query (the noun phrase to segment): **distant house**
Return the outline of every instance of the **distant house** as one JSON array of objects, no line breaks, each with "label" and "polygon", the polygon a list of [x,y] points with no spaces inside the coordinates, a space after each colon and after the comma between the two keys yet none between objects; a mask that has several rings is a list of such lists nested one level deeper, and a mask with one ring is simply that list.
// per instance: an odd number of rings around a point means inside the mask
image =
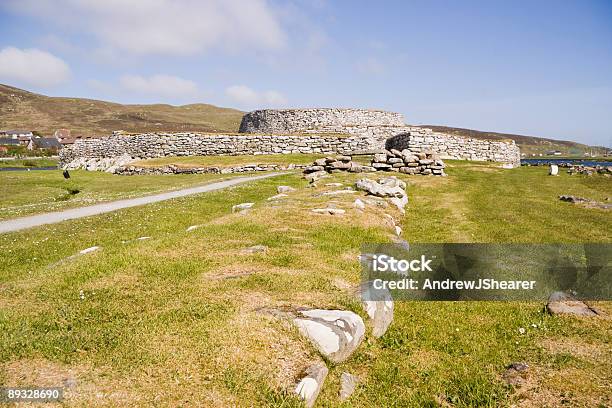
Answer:
[{"label": "distant house", "polygon": [[25,130],[7,130],[6,133],[6,137],[13,138],[13,139],[26,138],[30,139],[33,137],[33,133],[31,131]]},{"label": "distant house", "polygon": [[69,145],[73,144],[78,140],[88,139],[91,137],[85,136],[70,136],[72,137],[65,138],[60,141],[61,144],[64,145]]},{"label": "distant house", "polygon": [[32,138],[26,147],[30,150],[39,149],[58,150],[62,148],[62,144],[55,138]]},{"label": "distant house", "polygon": [[4,138],[0,138],[0,145],[9,146],[17,146],[20,144],[18,139],[9,138],[7,137],[2,137]]},{"label": "distant house", "polygon": [[54,136],[61,144],[65,140],[70,140],[71,138],[71,131],[68,129],[59,129],[54,132]]}]

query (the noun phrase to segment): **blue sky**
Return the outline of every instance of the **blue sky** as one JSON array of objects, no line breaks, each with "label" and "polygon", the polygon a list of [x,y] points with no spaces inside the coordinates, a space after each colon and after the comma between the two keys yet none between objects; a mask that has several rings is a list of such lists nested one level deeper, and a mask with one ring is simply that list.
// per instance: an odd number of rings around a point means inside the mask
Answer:
[{"label": "blue sky", "polygon": [[565,139],[610,146],[612,142],[612,1],[420,1],[374,2],[370,1],[156,0],[1,0],[0,7],[0,82],[53,96],[75,96],[129,103],[181,103],[204,102],[247,110],[266,107],[355,107],[378,108],[402,112],[409,124],[436,124]]}]

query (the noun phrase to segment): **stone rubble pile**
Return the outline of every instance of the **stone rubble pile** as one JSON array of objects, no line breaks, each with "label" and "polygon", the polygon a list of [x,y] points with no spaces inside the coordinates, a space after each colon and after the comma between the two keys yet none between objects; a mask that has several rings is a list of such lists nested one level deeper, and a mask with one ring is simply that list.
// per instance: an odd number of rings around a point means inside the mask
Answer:
[{"label": "stone rubble pile", "polygon": [[408,203],[408,197],[406,191],[406,183],[403,181],[395,177],[386,177],[380,179],[377,181],[365,178],[361,179],[356,182],[356,186],[357,190],[365,191],[369,194],[378,197],[387,199],[399,209],[403,214],[404,208]]},{"label": "stone rubble pile", "polygon": [[[589,208],[612,209],[612,204],[608,203],[600,202],[591,199],[569,195],[562,195],[558,197],[562,201],[584,206],[584,207]],[[608,199],[606,197],[606,202]]]},{"label": "stone rubble pile", "polygon": [[443,161],[436,155],[428,152],[418,153],[414,153],[406,149],[401,152],[393,150],[375,154],[370,166],[360,164],[353,161],[351,156],[343,155],[318,159],[311,165],[304,168],[305,178],[312,182],[316,181],[322,176],[329,173],[335,173],[345,171],[355,173],[383,171],[394,172],[400,172],[406,174],[415,174],[426,175],[447,176],[444,171],[445,165]]},{"label": "stone rubble pile", "polygon": [[393,149],[384,153],[379,153],[374,155],[371,166],[377,170],[400,172],[406,174],[436,175],[441,176],[446,176],[444,171],[445,165],[443,161],[435,154],[430,152],[413,152],[407,149],[400,151]]},{"label": "stone rubble pile", "polygon": [[333,157],[327,157],[315,160],[313,164],[304,168],[304,174],[319,172],[335,173],[337,172],[346,171],[355,173],[375,171],[375,169],[369,166],[365,166],[352,161],[352,156],[340,155]]},{"label": "stone rubble pile", "polygon": [[612,166],[596,166],[592,167],[588,166],[579,165],[575,166],[570,166],[567,172],[569,175],[580,174],[590,176],[594,174],[608,174],[606,175],[612,174]]},{"label": "stone rubble pile", "polygon": [[62,170],[74,170],[81,169],[89,171],[103,171],[111,173],[115,173],[119,169],[135,160],[130,155],[126,154],[123,154],[118,156],[112,157],[93,158],[79,157],[60,166]]}]

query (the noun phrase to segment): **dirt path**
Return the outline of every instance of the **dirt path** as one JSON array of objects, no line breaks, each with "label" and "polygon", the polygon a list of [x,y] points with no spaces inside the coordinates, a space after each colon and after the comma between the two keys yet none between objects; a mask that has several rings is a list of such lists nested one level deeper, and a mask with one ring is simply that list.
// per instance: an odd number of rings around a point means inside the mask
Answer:
[{"label": "dirt path", "polygon": [[152,195],[129,199],[121,200],[55,212],[40,214],[26,217],[3,221],[0,222],[0,233],[7,233],[48,224],[58,223],[67,220],[91,216],[123,209],[167,200],[221,189],[248,182],[281,175],[287,173],[269,173],[263,175],[244,177],[240,177],[196,187],[189,188]]}]

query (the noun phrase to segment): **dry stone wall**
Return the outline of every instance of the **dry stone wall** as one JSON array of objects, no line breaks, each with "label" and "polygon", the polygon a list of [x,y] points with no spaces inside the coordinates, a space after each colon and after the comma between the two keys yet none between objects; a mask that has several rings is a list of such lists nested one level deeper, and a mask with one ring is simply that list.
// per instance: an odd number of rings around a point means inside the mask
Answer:
[{"label": "dry stone wall", "polygon": [[243,118],[239,134],[169,133],[150,133],[131,135],[118,133],[106,138],[77,140],[73,145],[65,147],[60,153],[61,166],[65,166],[88,159],[103,159],[121,157],[141,159],[169,156],[285,154],[292,153],[351,154],[395,149],[399,151],[407,149],[414,153],[423,152],[436,154],[443,159],[483,160],[509,163],[516,167],[520,162],[520,151],[513,141],[494,141],[463,138],[433,131],[429,129],[404,125],[402,114],[374,110],[356,109],[298,109],[294,110],[261,110],[248,113]]},{"label": "dry stone wall", "polygon": [[492,161],[507,163],[517,167],[520,163],[520,150],[513,140],[499,141],[464,138],[443,133],[435,132],[427,128],[404,125],[402,114],[374,110],[352,109],[298,109],[296,110],[259,110],[248,113],[243,117],[240,132],[259,133],[297,132],[310,133],[330,133],[347,134],[362,141],[368,151],[396,149],[400,151],[407,149],[415,153],[419,152],[434,153],[444,159]]},{"label": "dry stone wall", "polygon": [[171,156],[219,155],[249,155],[272,154],[307,153],[318,153],[325,154],[344,153],[367,149],[367,142],[359,137],[339,137],[335,135],[256,135],[242,134],[228,135],[185,133],[149,133],[133,135],[116,134],[107,138],[77,140],[74,144],[63,149],[60,153],[60,163],[65,165],[79,159],[104,158],[118,157],[127,155],[135,159],[141,159]]},{"label": "dry stone wall", "polygon": [[513,140],[505,141],[500,141],[466,138],[435,132],[426,128],[412,128],[408,131],[386,139],[385,146],[387,150],[394,149],[400,151],[407,149],[413,153],[424,152],[432,152],[444,159],[452,159],[482,161],[491,161],[508,163],[515,167],[520,165],[520,150]]},{"label": "dry stone wall", "polygon": [[244,114],[240,127],[240,132],[247,133],[270,133],[274,134],[293,133],[307,133],[311,132],[324,133],[345,133],[347,127],[364,126],[372,127],[387,126],[404,126],[403,114],[378,110],[356,109],[346,109],[332,108],[330,109],[314,109],[258,110]]}]

